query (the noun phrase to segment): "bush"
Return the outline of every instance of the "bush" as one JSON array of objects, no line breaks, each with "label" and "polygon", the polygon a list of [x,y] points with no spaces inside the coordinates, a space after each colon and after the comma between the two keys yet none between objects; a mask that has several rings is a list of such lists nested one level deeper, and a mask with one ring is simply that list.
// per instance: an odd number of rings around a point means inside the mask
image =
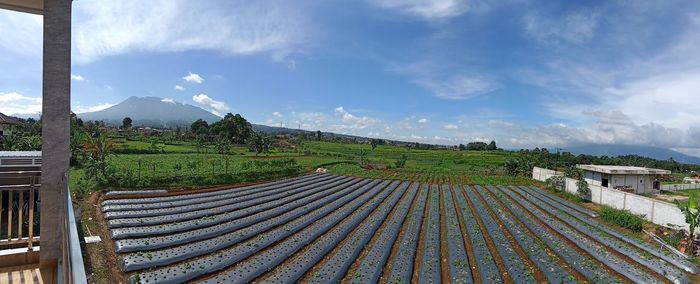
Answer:
[{"label": "bush", "polygon": [[564,176],[552,176],[545,181],[546,186],[551,189],[557,192],[561,192],[564,191],[565,187],[565,180]]},{"label": "bush", "polygon": [[637,232],[642,231],[643,225],[645,221],[643,217],[645,215],[637,215],[632,213],[628,210],[622,210],[609,207],[603,205],[600,216],[602,220],[612,223],[631,230]]}]

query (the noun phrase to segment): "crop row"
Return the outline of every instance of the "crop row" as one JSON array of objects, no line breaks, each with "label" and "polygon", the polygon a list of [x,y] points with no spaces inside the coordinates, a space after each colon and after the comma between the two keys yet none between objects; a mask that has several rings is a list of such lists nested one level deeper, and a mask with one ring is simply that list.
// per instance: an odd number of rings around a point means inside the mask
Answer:
[{"label": "crop row", "polygon": [[[293,179],[286,182],[251,186],[242,194],[227,191],[223,194],[169,201],[170,207],[147,201],[158,197],[145,197],[144,202],[153,206],[142,210],[147,217],[113,219],[109,221],[147,219],[146,225],[112,228],[121,271],[133,273],[130,282],[151,283],[244,283],[248,282],[271,283],[528,283],[608,283],[631,282],[656,283],[689,283],[690,279],[686,273],[698,270],[692,263],[670,255],[656,247],[630,237],[596,221],[594,212],[535,188],[426,184],[386,180],[375,180],[322,174]],[[129,216],[130,209],[104,212]],[[128,203],[133,208],[138,208],[138,203]],[[211,203],[202,205],[194,201]]]},{"label": "crop row", "polygon": [[340,177],[327,176],[304,182],[294,183],[286,186],[272,187],[262,187],[246,192],[238,192],[188,200],[173,202],[168,207],[151,209],[149,208],[141,208],[130,210],[105,212],[105,218],[109,220],[123,218],[138,218],[168,215],[214,208],[262,197],[270,197],[274,198],[276,194],[283,193],[291,189],[314,187],[318,185],[338,180]]},{"label": "crop row", "polygon": [[532,215],[526,208],[516,203],[510,199],[502,192],[496,188],[490,186],[485,188],[493,195],[497,197],[500,202],[504,204],[509,211],[546,245],[550,251],[566,261],[567,264],[571,266],[582,275],[583,275],[592,283],[616,282],[615,279],[610,279],[608,274],[602,266],[594,259],[587,254],[576,249],[576,245],[567,242],[566,238],[558,234],[556,230],[550,228]]},{"label": "crop row", "polygon": [[[655,248],[646,243],[641,242],[633,238],[629,237],[606,226],[597,222],[592,219],[580,214],[582,208],[575,206],[560,207],[555,204],[548,201],[544,198],[551,197],[559,197],[546,195],[531,187],[527,192],[530,193],[534,193],[533,196],[561,210],[583,222],[601,231],[629,244],[634,246],[645,253],[647,253],[664,260],[673,265],[690,273],[696,274],[700,272],[700,269],[695,265],[686,259],[672,253]],[[573,211],[568,208],[577,209]]]},{"label": "crop row", "polygon": [[[559,233],[567,238],[570,242],[575,244],[584,251],[606,266],[627,278],[635,282],[651,282],[657,279],[644,270],[634,265],[629,263],[619,256],[610,251],[604,246],[572,228],[566,225],[555,217],[538,208],[535,204],[528,201],[513,190],[501,189],[507,195],[529,211],[536,217]],[[657,284],[660,281],[656,280]]]},{"label": "crop row", "polygon": [[[134,218],[113,219],[108,221],[111,228],[132,227],[139,226],[156,225],[194,219],[248,207],[271,201],[273,201],[298,193],[315,189],[316,187],[325,185],[335,180],[321,182],[317,185],[309,185],[298,188],[296,186],[292,186],[268,192],[263,192],[226,200],[216,202],[220,206],[207,208],[207,205],[189,205],[177,210],[180,212],[167,213],[163,213],[163,215]],[[198,209],[198,207],[205,207],[204,209]]]},{"label": "crop row", "polygon": [[[659,258],[654,257],[629,243],[608,234],[595,227],[587,224],[569,214],[576,214],[575,212],[565,211],[569,208],[555,207],[545,202],[539,202],[538,205],[547,212],[583,234],[593,240],[607,247],[610,251],[615,252],[621,256],[625,256],[632,260],[631,264],[639,266],[643,269],[657,273],[659,276],[663,276],[676,283],[687,283],[690,281],[682,270]],[[529,201],[537,203],[539,201],[527,191],[521,188],[512,187],[514,191],[519,193]]]},{"label": "crop row", "polygon": [[216,236],[222,235],[266,220],[272,226],[281,224],[346,195],[370,181],[364,180],[352,180],[344,183],[334,185],[327,190],[308,196],[309,200],[305,199],[299,199],[289,202],[278,204],[271,204],[262,208],[254,208],[257,210],[267,210],[262,212],[239,218],[235,215],[246,215],[244,214],[236,214],[238,211],[227,213],[219,219],[227,221],[216,225],[207,227],[198,227],[192,226],[190,230],[179,233],[163,236],[158,236],[143,238],[119,240],[115,241],[115,245],[117,252],[127,252],[151,250],[202,240]]},{"label": "crop row", "polygon": [[486,203],[489,211],[493,213],[516,240],[521,248],[524,249],[526,254],[545,276],[550,283],[576,283],[576,277],[567,271],[564,266],[556,255],[550,254],[548,250],[544,249],[543,243],[538,239],[527,233],[527,229],[507,212],[488,192],[486,189],[476,185],[477,192]]},{"label": "crop row", "polygon": [[[330,228],[371,199],[373,203],[377,204],[391,192],[383,190],[389,183],[389,181],[380,182],[376,181],[366,186],[369,191],[349,202],[339,199],[330,204],[267,232],[257,234],[252,238],[240,243],[236,242],[232,247],[230,240],[234,237],[203,245],[208,249],[206,253],[217,252],[203,257],[185,261],[177,264],[141,273],[139,279],[148,283],[179,283],[193,279],[197,277],[227,268],[263,249],[293,234],[302,238],[309,234],[319,234]],[[306,234],[295,234],[304,228]]]},{"label": "crop row", "polygon": [[357,180],[348,179],[344,179],[330,184],[320,186],[311,190],[277,200],[269,201],[264,203],[257,201],[250,201],[224,208],[208,212],[210,214],[201,214],[200,218],[183,221],[147,226],[120,228],[112,229],[111,233],[114,239],[120,239],[128,237],[140,237],[156,235],[178,233],[206,227],[218,224],[267,210],[272,208],[276,208],[290,202],[301,200],[305,197],[329,190],[339,189],[339,187],[348,183],[357,182]]},{"label": "crop row", "polygon": [[[355,198],[377,184],[379,182],[364,182],[362,186],[358,185],[354,185],[350,187],[350,193],[329,203],[327,199],[319,200],[277,217],[261,221],[253,225],[223,234],[216,237],[197,242],[189,243],[164,249],[146,253],[134,253],[126,255],[122,257],[123,271],[131,271],[151,267],[165,265],[196,256],[204,255],[216,249],[225,247],[239,243],[264,232],[270,229],[287,223],[293,220],[295,221],[302,220],[305,216],[307,220],[314,220],[322,215],[335,209],[343,204],[342,202],[347,202]],[[157,262],[151,261],[154,259],[158,260]]]},{"label": "crop row", "polygon": [[[198,193],[192,193],[184,195],[179,195],[160,197],[152,197],[144,199],[137,198],[121,199],[109,199],[102,202],[103,212],[117,211],[123,208],[127,210],[137,209],[144,206],[168,207],[171,202],[175,202],[192,199],[215,196],[228,193],[237,192],[247,192],[245,191],[267,187],[265,188],[280,186],[284,186],[298,182],[315,179],[322,176],[326,176],[329,174],[314,174],[304,176],[286,179],[268,183],[258,184],[222,190]],[[126,207],[121,207],[116,205],[126,205]]]}]

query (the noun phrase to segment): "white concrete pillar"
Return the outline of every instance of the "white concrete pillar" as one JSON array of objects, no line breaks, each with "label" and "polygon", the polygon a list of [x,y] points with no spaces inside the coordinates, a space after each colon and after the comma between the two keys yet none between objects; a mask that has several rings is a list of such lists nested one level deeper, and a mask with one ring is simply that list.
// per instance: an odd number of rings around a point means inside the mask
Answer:
[{"label": "white concrete pillar", "polygon": [[44,0],[43,35],[43,83],[42,106],[42,173],[40,195],[41,204],[40,223],[40,254],[41,260],[58,260],[62,254],[62,237],[61,232],[62,224],[66,211],[65,185],[64,174],[68,172],[70,155],[69,142],[70,136],[71,40],[71,0]]}]

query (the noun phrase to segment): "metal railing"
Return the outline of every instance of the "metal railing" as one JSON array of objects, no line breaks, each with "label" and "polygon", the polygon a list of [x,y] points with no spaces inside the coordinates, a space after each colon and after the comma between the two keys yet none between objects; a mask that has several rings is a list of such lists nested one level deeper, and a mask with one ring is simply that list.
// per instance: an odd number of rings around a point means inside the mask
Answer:
[{"label": "metal railing", "polygon": [[85,270],[77,227],[76,217],[74,212],[69,185],[69,177],[67,172],[64,176],[65,192],[65,202],[66,210],[64,216],[63,224],[61,233],[63,242],[62,246],[63,250],[63,257],[61,262],[63,273],[62,272],[63,279],[58,279],[64,283],[87,283]]},{"label": "metal railing", "polygon": [[1,214],[6,216],[5,222],[0,222],[0,248],[14,248],[25,245],[29,250],[33,250],[34,243],[40,240],[39,236],[35,236],[35,225],[39,225],[34,218],[39,216],[35,213],[39,201],[37,196],[40,185],[41,171],[11,171],[9,172],[0,172],[0,204]]}]

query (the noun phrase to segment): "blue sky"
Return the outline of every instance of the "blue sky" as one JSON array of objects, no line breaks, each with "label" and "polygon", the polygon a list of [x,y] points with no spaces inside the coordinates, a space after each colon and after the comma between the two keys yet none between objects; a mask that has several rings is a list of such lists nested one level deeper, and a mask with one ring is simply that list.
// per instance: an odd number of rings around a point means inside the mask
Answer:
[{"label": "blue sky", "polygon": [[[496,140],[502,148],[557,147],[587,143],[609,143],[660,146],[700,155],[700,1],[552,1],[518,0],[470,1],[463,0],[285,1],[74,1],[72,106],[75,112],[99,110],[133,96],[157,96],[172,101],[196,105],[219,114],[240,113],[255,123],[430,143],[450,144]],[[26,115],[41,111],[41,17],[0,10],[0,113]]]}]

